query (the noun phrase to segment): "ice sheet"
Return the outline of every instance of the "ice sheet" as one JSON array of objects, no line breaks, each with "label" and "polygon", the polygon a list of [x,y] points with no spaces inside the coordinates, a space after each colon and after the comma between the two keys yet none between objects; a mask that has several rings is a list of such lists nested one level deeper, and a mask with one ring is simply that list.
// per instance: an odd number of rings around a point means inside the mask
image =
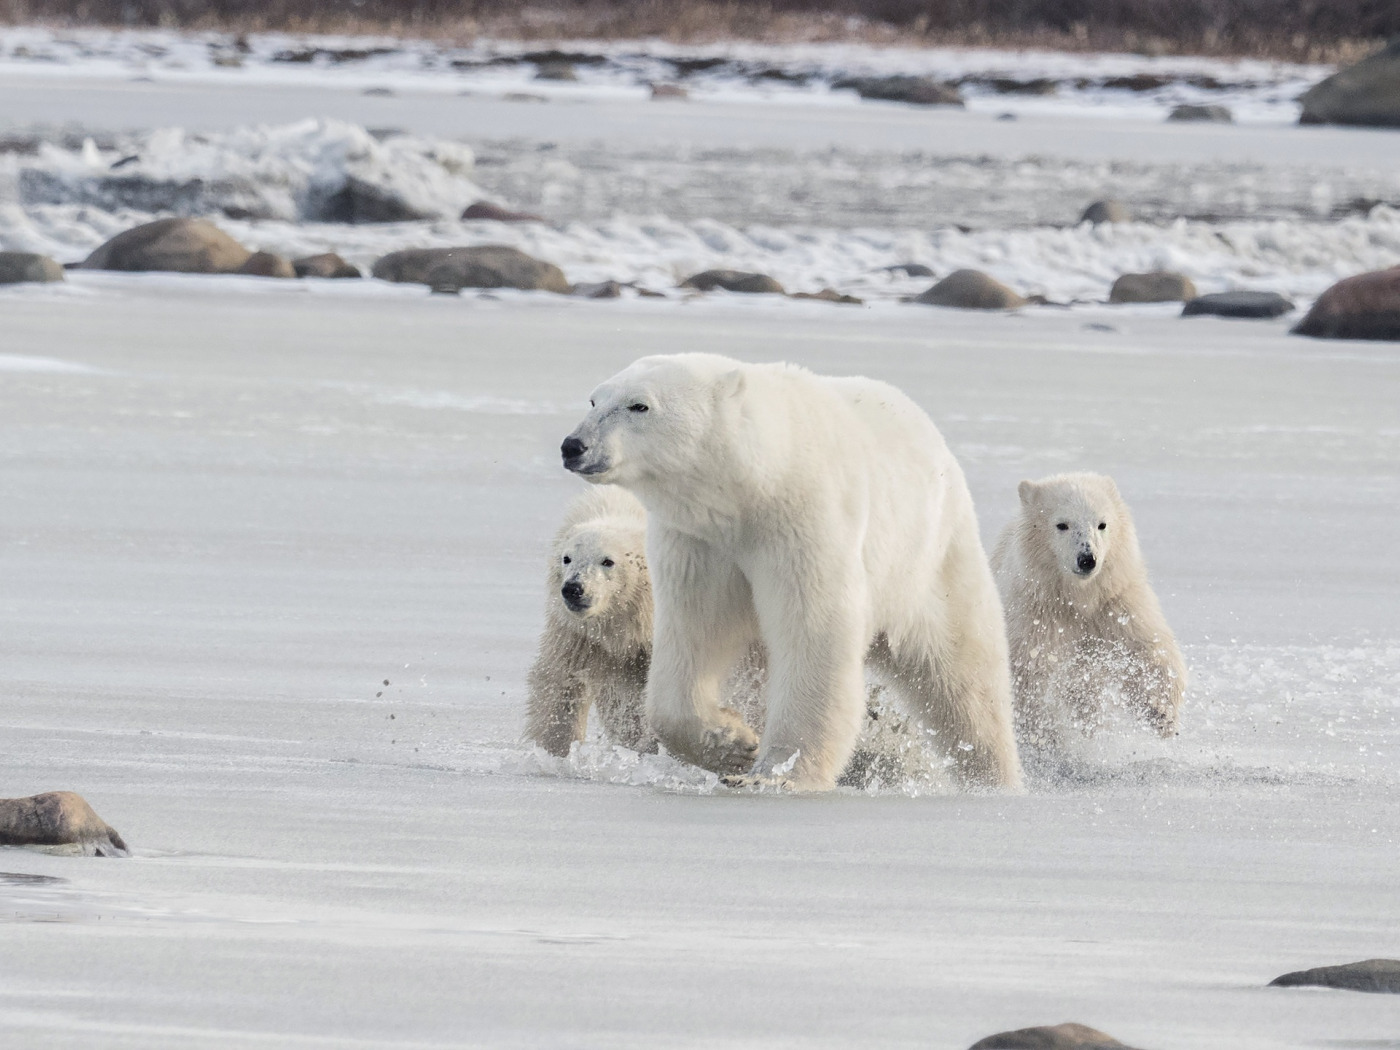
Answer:
[{"label": "ice sheet", "polygon": [[[71,370],[7,371],[0,387],[0,638],[0,795],[79,789],[137,850],[120,863],[0,849],[0,1041],[47,1046],[965,1046],[993,1030],[1078,1019],[1148,1049],[1388,1046],[1400,1024],[1395,997],[1262,987],[1286,969],[1395,953],[1400,762],[1399,351],[1388,345],[1317,343],[1284,335],[1285,322],[1228,322],[1096,309],[987,316],[893,304],[867,312],[788,302],[582,302],[526,293],[485,301],[237,278],[80,277],[68,287],[4,289],[0,353],[69,363]],[[541,758],[518,745],[525,673],[541,621],[542,555],[562,504],[575,490],[556,456],[592,385],[640,352],[705,349],[893,380],[933,414],[967,471],[987,539],[1010,517],[1018,478],[1083,467],[1112,472],[1134,509],[1150,568],[1195,677],[1180,738],[1165,743],[1127,733],[1085,742],[1070,766],[1017,799],[887,791],[804,798],[737,795],[666,759],[633,759],[593,742],[570,764]]]}]

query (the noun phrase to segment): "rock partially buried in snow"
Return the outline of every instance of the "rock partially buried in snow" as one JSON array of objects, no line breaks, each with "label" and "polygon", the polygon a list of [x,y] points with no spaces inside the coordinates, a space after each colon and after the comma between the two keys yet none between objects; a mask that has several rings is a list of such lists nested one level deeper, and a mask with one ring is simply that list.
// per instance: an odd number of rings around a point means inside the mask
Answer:
[{"label": "rock partially buried in snow", "polygon": [[838,80],[831,85],[837,89],[853,89],[864,99],[884,101],[892,101],[918,105],[938,105],[963,106],[964,102],[956,88],[928,77],[900,75],[881,77],[860,77]]},{"label": "rock partially buried in snow", "polygon": [[480,199],[468,206],[459,217],[464,221],[479,220],[487,220],[510,223],[529,222],[547,222],[542,216],[527,212],[514,211]]},{"label": "rock partially buried in snow", "polygon": [[671,83],[654,83],[649,86],[652,100],[685,100],[689,98],[689,94],[686,88],[680,85]]},{"label": "rock partially buried in snow", "polygon": [[324,196],[317,204],[310,217],[317,221],[352,224],[368,224],[415,221],[437,218],[434,211],[412,205],[395,189],[373,183],[355,176],[347,176],[340,188]]},{"label": "rock partially buried in snow", "polygon": [[1388,959],[1373,959],[1365,961],[1341,965],[1327,966],[1287,973],[1272,980],[1270,986],[1287,987],[1316,986],[1377,993],[1400,994],[1400,960]]},{"label": "rock partially buried in snow", "polygon": [[283,257],[264,251],[259,251],[252,254],[236,272],[247,275],[265,277],[291,279],[297,276],[293,264]]},{"label": "rock partially buried in snow", "polygon": [[1379,52],[1351,66],[1345,68],[1311,88],[1301,97],[1302,109],[1299,123],[1400,127],[1400,37]]},{"label": "rock partially buried in snow", "polygon": [[1014,308],[1026,305],[1027,300],[1011,289],[983,272],[970,269],[963,269],[954,272],[910,301],[921,304],[960,308],[989,310]]},{"label": "rock partially buried in snow", "polygon": [[1400,340],[1400,265],[1386,270],[1366,273],[1343,279],[1326,290],[1315,302],[1305,317],[1292,331],[1296,334],[1318,338],[1341,339]]},{"label": "rock partially buried in snow", "polygon": [[1227,107],[1220,105],[1201,105],[1183,104],[1175,107],[1168,116],[1167,120],[1173,122],[1200,122],[1233,123],[1233,114]]},{"label": "rock partially buried in snow", "polygon": [[1002,1032],[984,1038],[973,1044],[968,1050],[1133,1050],[1108,1034],[1077,1023],[1064,1023],[1052,1026],[1041,1026]]},{"label": "rock partially buried in snow", "polygon": [[716,269],[704,271],[694,275],[683,282],[680,287],[696,289],[703,292],[711,291],[717,288],[738,293],[761,294],[784,294],[784,287],[773,278],[764,274],[740,271]]},{"label": "rock partially buried in snow", "polygon": [[600,282],[583,282],[573,285],[571,292],[572,296],[593,299],[606,299],[617,298],[621,296],[623,285],[615,280],[607,280]]},{"label": "rock partially buried in snow", "polygon": [[901,273],[909,277],[935,277],[935,271],[926,265],[917,263],[902,263],[882,268],[887,272],[894,273]]},{"label": "rock partially buried in snow", "polygon": [[791,293],[790,298],[796,299],[815,300],[842,304],[863,305],[864,301],[858,297],[842,293],[832,288],[828,287],[814,293],[803,292]]},{"label": "rock partially buried in snow", "polygon": [[512,247],[497,245],[458,248],[410,249],[393,252],[377,260],[372,271],[374,277],[390,281],[428,284],[435,290],[456,291],[462,288],[514,288],[526,290],[543,290],[564,294],[570,293],[571,285],[557,266],[534,258]]},{"label": "rock partially buried in snow", "polygon": [[361,271],[336,253],[322,253],[297,259],[292,263],[296,277],[302,278],[311,277],[341,279],[362,277]]},{"label": "rock partially buried in snow", "polygon": [[1104,223],[1125,223],[1133,221],[1133,216],[1126,205],[1116,200],[1108,199],[1094,202],[1081,215],[1080,222],[1089,222],[1096,225]]},{"label": "rock partially buried in snow", "polygon": [[77,846],[84,854],[110,857],[128,855],[128,849],[121,835],[103,821],[80,795],[65,790],[14,799],[0,799],[0,846]]},{"label": "rock partially buried in snow", "polygon": [[204,220],[183,218],[171,218],[153,221],[120,233],[93,251],[79,266],[85,269],[137,272],[234,273],[247,262],[252,253],[219,228]]},{"label": "rock partially buried in snow", "polygon": [[1185,304],[1181,316],[1216,316],[1228,318],[1263,319],[1278,317],[1295,309],[1295,303],[1277,293],[1261,291],[1243,290],[1204,295],[1192,299]]},{"label": "rock partially buried in snow", "polygon": [[0,284],[61,281],[65,279],[64,268],[55,260],[42,254],[23,252],[0,252]]},{"label": "rock partially buried in snow", "polygon": [[1192,281],[1182,274],[1165,271],[1122,275],[1114,282],[1109,295],[1109,303],[1146,303],[1190,300],[1197,297],[1197,291]]}]

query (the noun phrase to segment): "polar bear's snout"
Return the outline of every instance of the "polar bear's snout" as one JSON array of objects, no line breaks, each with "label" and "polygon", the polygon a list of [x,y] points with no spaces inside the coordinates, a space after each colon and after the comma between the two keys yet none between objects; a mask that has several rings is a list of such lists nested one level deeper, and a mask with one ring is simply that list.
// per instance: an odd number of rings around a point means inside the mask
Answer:
[{"label": "polar bear's snout", "polygon": [[581,613],[587,610],[592,604],[587,597],[585,589],[581,581],[576,577],[572,577],[563,584],[560,594],[563,602],[570,611],[576,613]]},{"label": "polar bear's snout", "polygon": [[1092,550],[1085,546],[1080,549],[1077,555],[1075,570],[1078,575],[1086,576],[1092,573],[1097,565],[1097,559]]},{"label": "polar bear's snout", "polygon": [[575,435],[570,435],[564,439],[561,445],[561,453],[565,469],[576,470],[587,450],[587,445]]}]

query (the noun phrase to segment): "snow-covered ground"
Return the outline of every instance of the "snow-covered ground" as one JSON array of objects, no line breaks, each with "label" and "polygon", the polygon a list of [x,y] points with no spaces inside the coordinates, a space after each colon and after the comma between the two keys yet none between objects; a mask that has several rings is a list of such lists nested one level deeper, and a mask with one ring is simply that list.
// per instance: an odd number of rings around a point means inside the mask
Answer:
[{"label": "snow-covered ground", "polygon": [[[1301,966],[1396,954],[1400,766],[1399,352],[1393,346],[1314,343],[1285,335],[1285,323],[1184,320],[1147,308],[982,316],[903,305],[863,311],[767,300],[585,302],[523,293],[492,300],[247,279],[77,275],[67,286],[5,289],[0,367],[0,638],[0,795],[77,788],[137,847],[134,860],[113,862],[0,850],[0,1041],[29,1046],[963,1046],[995,1030],[1074,1018],[1150,1050],[1387,1046],[1400,1024],[1395,997],[1263,988],[1272,976]],[[1133,506],[1157,586],[1195,676],[1180,738],[1164,743],[1124,731],[1091,741],[1021,798],[967,797],[909,784],[815,798],[736,795],[680,764],[588,746],[574,762],[547,760],[518,745],[525,673],[541,621],[541,558],[561,506],[576,489],[556,453],[592,385],[637,353],[702,348],[887,378],[904,388],[937,419],[968,473],[987,539],[1010,517],[1018,478],[1080,467],[1112,472]]]}]

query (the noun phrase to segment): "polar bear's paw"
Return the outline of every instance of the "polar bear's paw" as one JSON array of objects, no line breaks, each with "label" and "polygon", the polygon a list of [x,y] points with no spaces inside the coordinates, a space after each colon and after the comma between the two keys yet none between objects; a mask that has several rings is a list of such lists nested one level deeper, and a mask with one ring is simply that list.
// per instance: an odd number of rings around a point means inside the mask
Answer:
[{"label": "polar bear's paw", "polygon": [[725,775],[720,778],[721,784],[729,788],[752,790],[760,792],[790,791],[798,789],[796,783],[784,776],[750,772],[752,773]]},{"label": "polar bear's paw", "polygon": [[703,730],[700,747],[701,759],[700,764],[723,776],[746,774],[753,766],[759,747],[759,737],[744,721],[738,712],[730,708],[719,708],[719,723]]}]

